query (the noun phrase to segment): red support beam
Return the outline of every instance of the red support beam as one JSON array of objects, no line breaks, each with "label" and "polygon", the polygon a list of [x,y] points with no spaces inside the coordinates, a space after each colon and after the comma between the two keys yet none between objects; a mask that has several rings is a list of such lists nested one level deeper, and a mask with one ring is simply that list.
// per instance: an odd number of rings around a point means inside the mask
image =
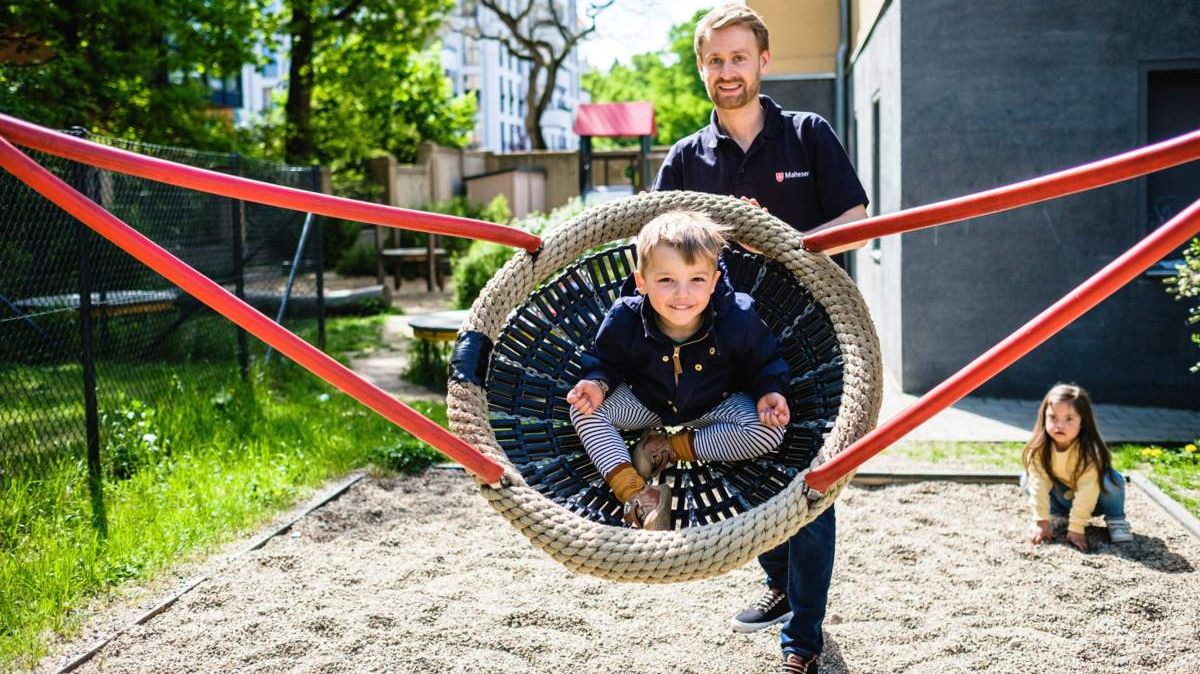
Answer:
[{"label": "red support beam", "polygon": [[823,251],[892,234],[916,230],[999,212],[1107,185],[1200,159],[1200,130],[1098,161],[1029,180],[965,196],[837,226],[804,237],[805,248],[811,251]]},{"label": "red support beam", "polygon": [[240,200],[332,217],[391,227],[495,242],[536,252],[542,244],[539,237],[515,228],[479,220],[375,204],[252,180],[145,156],[67,135],[0,113],[0,134],[15,144],[103,169]]},{"label": "red support beam", "polygon": [[1135,278],[1141,273],[1200,232],[1200,200],[1198,200],[1015,332],[923,396],[919,400],[864,436],[827,462],[805,475],[807,484],[818,491],[824,491],[841,478],[940,411],[953,404],[1042,343]]},{"label": "red support beam", "polygon": [[469,444],[447,431],[271,320],[128,225],[88,199],[31,159],[0,136],[0,166],[137,259],[207,305],[310,371],[459,463],[486,483],[497,487],[504,472],[501,466]]}]

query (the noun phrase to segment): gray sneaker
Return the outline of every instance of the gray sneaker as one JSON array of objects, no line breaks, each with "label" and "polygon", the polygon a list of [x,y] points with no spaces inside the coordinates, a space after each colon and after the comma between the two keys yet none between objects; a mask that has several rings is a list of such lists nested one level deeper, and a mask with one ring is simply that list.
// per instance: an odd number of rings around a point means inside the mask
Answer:
[{"label": "gray sneaker", "polygon": [[1113,519],[1106,521],[1110,539],[1114,543],[1121,543],[1133,541],[1133,536],[1130,525],[1126,519]]}]

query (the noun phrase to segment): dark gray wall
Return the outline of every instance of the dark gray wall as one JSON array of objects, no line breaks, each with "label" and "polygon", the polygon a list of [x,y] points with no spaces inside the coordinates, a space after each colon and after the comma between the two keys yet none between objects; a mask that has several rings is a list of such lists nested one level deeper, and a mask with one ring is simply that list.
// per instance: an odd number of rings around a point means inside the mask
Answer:
[{"label": "dark gray wall", "polygon": [[[910,207],[1022,180],[1131,149],[1142,142],[1140,67],[1146,62],[1200,58],[1200,4],[1191,0],[1053,2],[1018,0],[963,3],[959,0],[925,0],[902,3],[903,207]],[[903,235],[903,387],[913,393],[927,390],[1009,334],[1139,240],[1145,233],[1141,182],[1134,181],[993,216]],[[1200,354],[1189,342],[1184,306],[1167,296],[1159,279],[1140,278],[980,389],[980,394],[1004,397],[1038,397],[1058,380],[1074,380],[1103,402],[1200,408],[1200,377],[1187,371]]]},{"label": "dark gray wall", "polygon": [[761,84],[761,93],[769,96],[784,109],[815,112],[831,122],[834,118],[834,78],[779,79],[764,78]]}]

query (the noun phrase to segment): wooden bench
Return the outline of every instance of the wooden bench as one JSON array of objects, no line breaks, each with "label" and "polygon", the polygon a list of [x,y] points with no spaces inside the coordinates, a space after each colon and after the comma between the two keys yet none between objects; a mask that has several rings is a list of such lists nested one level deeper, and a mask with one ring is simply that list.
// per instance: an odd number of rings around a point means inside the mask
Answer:
[{"label": "wooden bench", "polygon": [[427,289],[433,292],[435,281],[439,291],[444,290],[443,273],[443,264],[447,262],[446,249],[438,247],[431,250],[427,247],[384,248],[380,253],[385,273],[393,274],[395,288],[400,289],[402,282],[402,268],[404,263],[426,263],[426,271]]}]

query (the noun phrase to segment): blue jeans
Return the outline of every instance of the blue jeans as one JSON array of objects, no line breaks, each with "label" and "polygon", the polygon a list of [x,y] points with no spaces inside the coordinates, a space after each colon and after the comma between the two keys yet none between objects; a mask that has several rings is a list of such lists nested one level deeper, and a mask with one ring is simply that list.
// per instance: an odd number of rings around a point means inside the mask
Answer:
[{"label": "blue jeans", "polygon": [[[1110,469],[1104,477],[1103,486],[1092,515],[1097,516],[1103,515],[1106,521],[1114,519],[1125,519],[1125,480],[1116,470]],[[1050,515],[1064,517],[1068,516],[1072,505],[1072,500],[1066,497],[1067,487],[1055,481],[1050,492]]]},{"label": "blue jeans", "polygon": [[766,583],[770,588],[785,589],[793,615],[782,627],[780,637],[781,647],[785,656],[791,652],[802,656],[819,655],[823,648],[822,626],[825,614],[834,561],[836,533],[836,516],[832,504],[826,511],[790,537],[786,542],[759,556],[758,560],[767,575]]}]

